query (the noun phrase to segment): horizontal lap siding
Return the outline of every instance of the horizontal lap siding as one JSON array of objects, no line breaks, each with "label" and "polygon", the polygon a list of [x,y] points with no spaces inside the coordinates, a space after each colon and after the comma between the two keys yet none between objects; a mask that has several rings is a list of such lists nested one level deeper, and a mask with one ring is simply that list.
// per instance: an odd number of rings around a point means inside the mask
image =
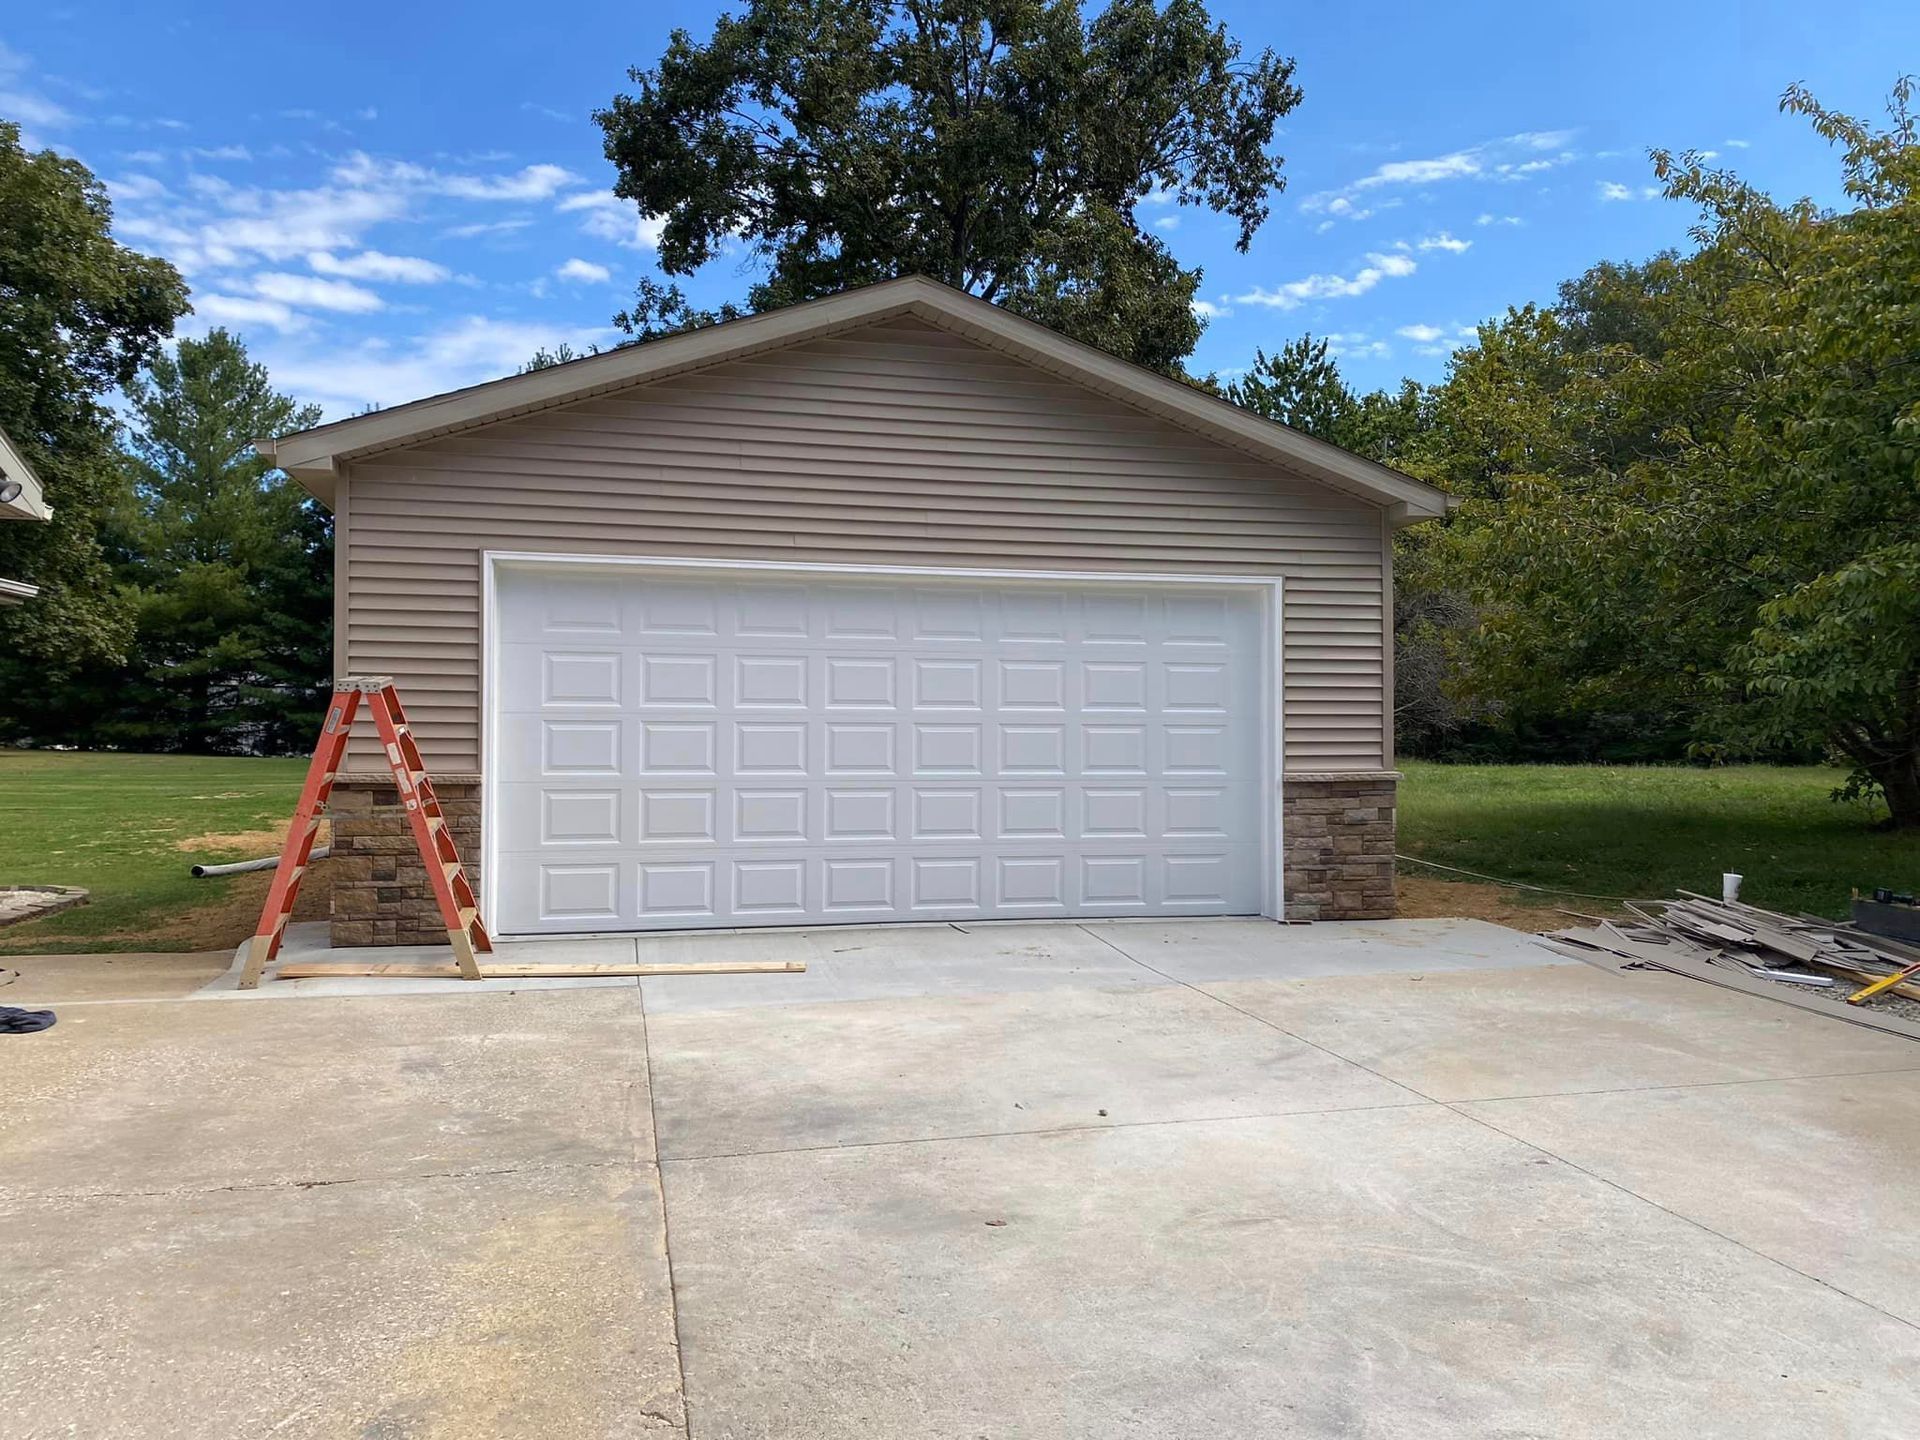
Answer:
[{"label": "horizontal lap siding", "polygon": [[1383,531],[1377,508],[1283,472],[918,321],[899,321],[426,443],[352,465],[347,486],[346,670],[397,675],[430,764],[447,774],[478,769],[481,552],[488,549],[838,563],[1286,575],[1286,755],[1290,770],[1368,769],[1384,764]]}]

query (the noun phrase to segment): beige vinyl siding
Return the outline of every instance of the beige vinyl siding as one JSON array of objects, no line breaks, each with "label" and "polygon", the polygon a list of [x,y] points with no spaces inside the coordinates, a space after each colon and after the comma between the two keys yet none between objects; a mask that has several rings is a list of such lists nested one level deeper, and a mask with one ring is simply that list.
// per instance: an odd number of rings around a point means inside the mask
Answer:
[{"label": "beige vinyl siding", "polygon": [[1374,769],[1387,763],[1383,588],[1387,533],[1379,507],[1285,472],[915,319],[900,319],[358,460],[348,468],[344,671],[398,676],[429,763],[447,774],[478,769],[481,552],[503,550],[841,563],[1285,576],[1286,764],[1291,771]]}]

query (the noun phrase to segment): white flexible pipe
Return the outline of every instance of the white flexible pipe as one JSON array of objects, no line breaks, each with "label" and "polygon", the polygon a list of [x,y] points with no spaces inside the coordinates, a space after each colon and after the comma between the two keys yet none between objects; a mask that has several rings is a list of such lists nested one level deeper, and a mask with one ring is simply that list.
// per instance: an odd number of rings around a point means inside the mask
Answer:
[{"label": "white flexible pipe", "polygon": [[[280,856],[270,856],[252,860],[223,864],[194,864],[190,871],[192,878],[207,878],[268,869],[272,868],[278,864]],[[309,862],[326,858],[330,853],[330,846],[321,846],[310,852]]]}]

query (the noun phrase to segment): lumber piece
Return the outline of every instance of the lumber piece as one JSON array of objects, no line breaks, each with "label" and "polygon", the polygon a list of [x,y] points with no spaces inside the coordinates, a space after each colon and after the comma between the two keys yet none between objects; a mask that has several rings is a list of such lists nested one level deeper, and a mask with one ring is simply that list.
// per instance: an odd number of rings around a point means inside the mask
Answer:
[{"label": "lumber piece", "polygon": [[[588,963],[488,963],[480,968],[480,979],[639,977],[749,973],[797,973],[806,971],[805,961],[764,962],[741,961],[666,964],[600,962]],[[274,976],[279,979],[389,977],[396,978],[464,978],[457,965],[397,962],[309,962],[283,965]]]}]

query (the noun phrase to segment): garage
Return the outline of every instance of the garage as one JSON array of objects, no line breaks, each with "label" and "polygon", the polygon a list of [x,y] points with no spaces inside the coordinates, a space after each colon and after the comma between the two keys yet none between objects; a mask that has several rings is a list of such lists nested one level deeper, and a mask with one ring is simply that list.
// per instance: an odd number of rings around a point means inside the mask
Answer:
[{"label": "garage", "polygon": [[496,928],[509,936],[812,923],[1260,913],[1271,904],[1273,735],[1275,583],[722,568],[493,556],[494,676],[487,791],[494,799],[492,875]]},{"label": "garage", "polygon": [[[490,929],[510,937],[876,922],[1247,914],[1294,920],[1368,920],[1394,913],[1393,566],[1395,532],[1445,514],[1447,497],[1419,481],[924,277],[908,277],[674,333],[257,443],[335,516],[335,672],[393,677]],[[356,738],[334,785],[331,938],[336,946],[437,944],[447,933],[382,754]]]}]

